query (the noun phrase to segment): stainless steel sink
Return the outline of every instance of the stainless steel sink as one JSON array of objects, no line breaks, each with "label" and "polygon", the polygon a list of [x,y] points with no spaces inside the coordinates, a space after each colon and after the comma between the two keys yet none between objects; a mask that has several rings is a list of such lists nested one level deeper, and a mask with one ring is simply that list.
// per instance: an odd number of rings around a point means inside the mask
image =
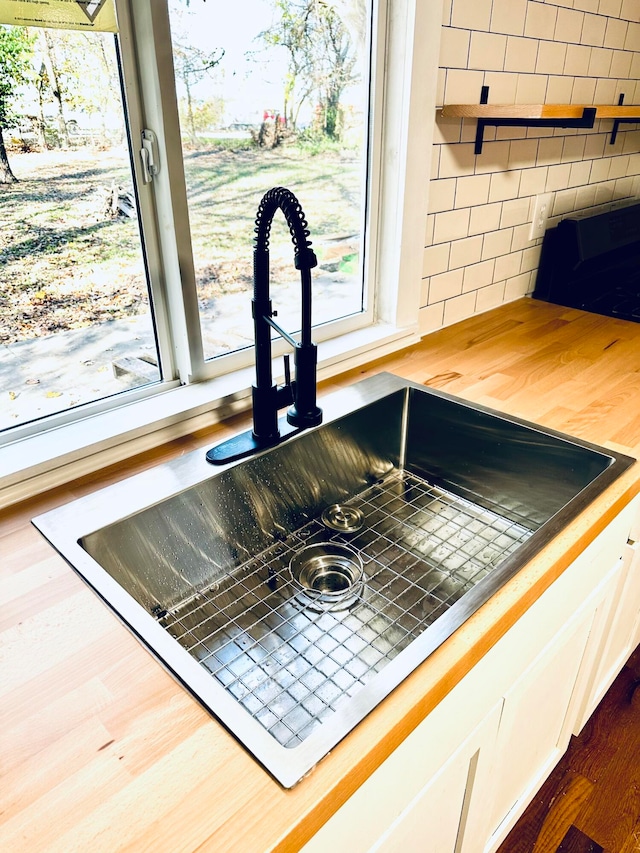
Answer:
[{"label": "stainless steel sink", "polygon": [[36,518],[34,524],[171,672],[226,726],[282,785],[290,788],[570,520],[635,460],[384,374],[324,398],[325,423],[255,457],[217,469],[206,463],[204,451],[193,453]]}]

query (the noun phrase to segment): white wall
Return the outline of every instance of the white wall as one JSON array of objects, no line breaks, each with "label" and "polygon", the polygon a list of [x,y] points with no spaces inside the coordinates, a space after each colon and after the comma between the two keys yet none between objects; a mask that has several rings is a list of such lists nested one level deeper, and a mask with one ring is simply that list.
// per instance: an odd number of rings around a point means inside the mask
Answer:
[{"label": "white wall", "polygon": [[[608,144],[613,121],[599,120],[592,130],[559,129],[487,128],[482,154],[474,156],[475,119],[444,119],[438,114],[433,148],[420,303],[420,326],[423,333],[515,299],[533,290],[542,240],[528,240],[532,203],[538,193],[553,192],[552,216],[608,206],[613,202],[640,197],[640,125],[621,125],[615,146]],[[478,103],[482,84],[490,87],[489,103],[550,103],[617,104],[619,93],[625,93],[625,104],[640,104],[640,0],[445,0],[437,104]]]}]

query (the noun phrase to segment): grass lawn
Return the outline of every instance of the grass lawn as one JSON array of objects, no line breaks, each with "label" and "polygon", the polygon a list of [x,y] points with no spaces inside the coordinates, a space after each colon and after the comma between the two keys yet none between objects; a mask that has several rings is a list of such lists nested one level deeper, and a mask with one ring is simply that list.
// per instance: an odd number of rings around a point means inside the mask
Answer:
[{"label": "grass lawn", "polygon": [[[11,343],[147,311],[148,299],[136,219],[108,215],[105,207],[112,185],[130,189],[128,157],[123,150],[98,151],[83,149],[9,155],[18,184],[0,187],[0,260],[4,272],[0,296],[0,343]],[[298,196],[308,220],[314,246],[322,260],[323,242],[359,233],[361,167],[348,153],[329,151],[315,155],[292,147],[270,151],[215,149],[186,152],[185,169],[190,207],[190,219],[199,295],[204,300],[216,299],[226,293],[250,288],[254,218],[261,197],[271,186],[285,185]],[[291,244],[282,219],[273,223],[273,266],[292,266]]]}]

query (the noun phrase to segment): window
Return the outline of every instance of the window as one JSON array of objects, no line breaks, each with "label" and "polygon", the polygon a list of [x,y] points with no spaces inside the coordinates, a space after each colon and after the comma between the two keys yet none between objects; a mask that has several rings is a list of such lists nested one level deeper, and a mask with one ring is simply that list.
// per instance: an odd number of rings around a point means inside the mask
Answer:
[{"label": "window", "polygon": [[[320,366],[337,362],[347,352],[365,353],[381,342],[388,350],[410,340],[417,323],[430,145],[442,0],[427,5],[405,0],[386,6],[385,0],[238,0],[234,5],[215,0],[108,0],[99,9],[116,8],[118,34],[28,27],[27,36],[40,44],[47,31],[61,52],[57,62],[65,88],[51,84],[53,68],[45,62],[46,78],[37,83],[43,64],[31,45],[27,69],[11,90],[13,115],[9,161],[18,173],[29,156],[58,158],[50,184],[58,189],[60,201],[39,213],[35,197],[27,218],[19,214],[11,193],[28,192],[26,180],[12,187],[1,184],[4,258],[10,258],[17,242],[25,244],[25,222],[40,228],[46,212],[48,241],[34,240],[21,248],[34,267],[21,292],[47,321],[21,330],[19,316],[0,353],[0,394],[12,403],[43,390],[49,408],[26,412],[0,428],[0,445],[29,435],[46,437],[47,429],[138,400],[136,412],[151,410],[158,391],[171,389],[172,418],[240,390],[247,395],[252,361],[250,308],[253,219],[262,194],[276,184],[295,191],[304,209],[320,264],[314,272],[314,339],[320,343]],[[272,248],[272,297],[282,325],[294,334],[299,322],[298,279],[283,218],[274,221]],[[95,367],[85,396],[71,395],[69,335],[75,332],[102,346],[99,365],[92,353],[71,364],[85,379]],[[110,213],[101,223],[76,220],[100,192]],[[138,414],[135,428],[158,428],[169,397],[150,414]],[[30,348],[26,374],[15,373],[16,347]],[[133,408],[103,427],[114,434],[127,428]],[[56,325],[56,299],[65,302],[71,328]],[[119,350],[111,346],[111,334],[122,325],[129,333]],[[91,298],[74,311],[75,287],[83,285]],[[59,372],[56,386],[41,382],[45,365]],[[59,124],[60,105],[54,90],[61,94],[66,126]],[[59,453],[59,441],[49,442],[48,459]],[[58,286],[39,286],[43,273]],[[200,382],[229,376],[210,388]],[[76,7],[51,0],[48,8]],[[31,114],[37,121],[28,126],[21,119]],[[278,339],[273,353],[288,346]],[[82,155],[85,166],[69,165]],[[247,369],[236,382],[234,371]]]},{"label": "window", "polygon": [[0,430],[84,405],[106,397],[160,382],[160,366],[139,223],[114,35],[46,27],[30,28],[7,25],[0,27],[0,74],[3,80],[2,149],[6,156],[0,169],[2,286],[0,292],[0,383],[4,399],[0,411]]},{"label": "window", "polygon": [[[285,185],[297,195],[307,216],[319,265],[314,276],[314,322],[325,323],[363,311],[362,241],[368,132],[370,11],[367,0],[345,0],[339,4],[315,0],[243,0],[223,5],[169,0],[173,58],[196,285],[204,355],[208,359],[251,345],[252,240],[255,214],[262,195],[272,186]],[[290,331],[299,330],[299,275],[293,266],[291,243],[281,218],[275,219],[270,249],[272,290],[281,323]]]}]

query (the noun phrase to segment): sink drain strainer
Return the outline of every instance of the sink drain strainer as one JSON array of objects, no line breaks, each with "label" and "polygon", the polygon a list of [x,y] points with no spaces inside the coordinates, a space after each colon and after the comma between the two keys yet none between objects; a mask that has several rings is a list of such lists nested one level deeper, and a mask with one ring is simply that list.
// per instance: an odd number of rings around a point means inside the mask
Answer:
[{"label": "sink drain strainer", "polygon": [[350,548],[338,543],[329,542],[314,544],[304,547],[294,555],[290,563],[291,576],[298,590],[296,597],[305,607],[318,610],[336,610],[348,608],[357,600],[362,590],[364,578],[362,561],[358,554]]},{"label": "sink drain strainer", "polygon": [[343,533],[354,533],[361,529],[364,523],[364,517],[362,512],[357,508],[348,504],[333,504],[325,509],[321,516],[322,523],[330,529]]}]

